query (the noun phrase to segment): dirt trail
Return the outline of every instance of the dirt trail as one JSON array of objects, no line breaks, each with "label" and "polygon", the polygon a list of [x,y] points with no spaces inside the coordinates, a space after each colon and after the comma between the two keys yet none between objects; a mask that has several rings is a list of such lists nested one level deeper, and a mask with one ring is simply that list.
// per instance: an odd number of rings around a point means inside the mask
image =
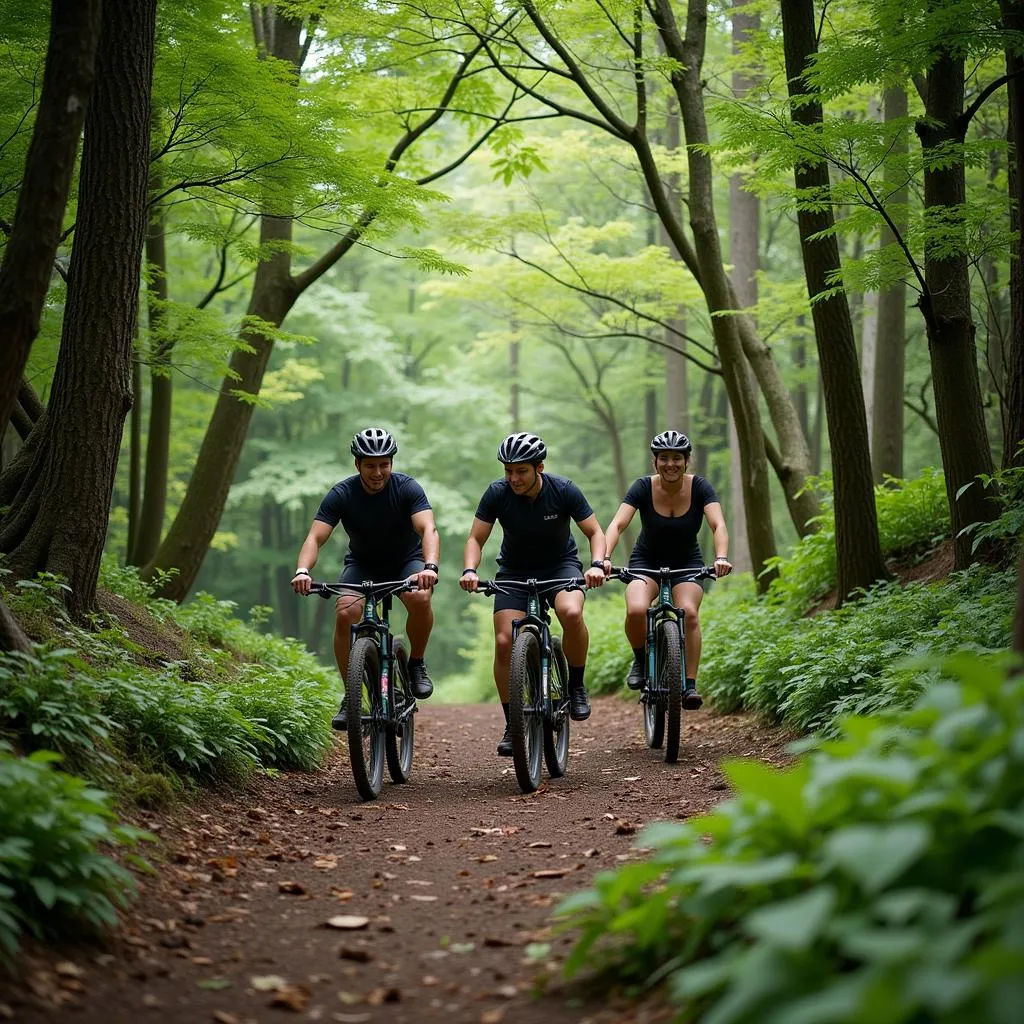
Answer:
[{"label": "dirt trail", "polygon": [[[549,964],[564,958],[571,940],[547,933],[550,912],[560,898],[631,855],[636,829],[647,821],[699,814],[727,794],[718,763],[736,755],[782,762],[784,737],[748,718],[688,714],[680,763],[670,766],[643,744],[637,705],[610,697],[596,702],[590,721],[573,725],[569,773],[528,797],[518,793],[510,760],[495,757],[501,711],[495,706],[424,705],[417,719],[417,749],[412,780],[406,786],[387,785],[376,803],[359,803],[340,745],[323,772],[266,779],[233,801],[209,795],[200,804],[142,822],[159,833],[160,845],[145,852],[159,874],[144,881],[144,894],[107,950],[78,947],[31,959],[19,987],[0,986],[0,1020],[6,1003],[17,1021],[35,1022],[268,1022],[294,1019],[363,1024],[413,1022],[537,1024],[637,1019],[628,1009],[589,1004],[557,981],[537,997],[538,964],[524,955],[531,942],[551,942]],[[325,926],[338,915],[369,919],[358,931]]]}]

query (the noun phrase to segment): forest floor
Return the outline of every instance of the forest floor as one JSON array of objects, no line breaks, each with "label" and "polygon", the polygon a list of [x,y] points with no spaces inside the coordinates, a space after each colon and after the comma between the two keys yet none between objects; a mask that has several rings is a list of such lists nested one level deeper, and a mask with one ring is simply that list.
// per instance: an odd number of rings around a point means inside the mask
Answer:
[{"label": "forest floor", "polygon": [[[672,766],[643,744],[639,707],[632,701],[604,697],[587,723],[573,723],[568,774],[527,797],[518,792],[511,761],[495,756],[501,715],[497,705],[420,705],[413,777],[405,786],[386,785],[378,801],[362,804],[354,791],[345,748],[337,742],[324,771],[262,778],[242,793],[213,793],[164,813],[148,813],[138,823],[159,837],[143,851],[157,873],[141,877],[142,895],[105,945],[30,950],[21,960],[19,981],[0,981],[0,1017],[25,1022],[214,1022],[234,1024],[300,1019],[362,1024],[443,1021],[447,1024],[573,1024],[668,1020],[668,1011],[655,1002],[637,1005],[607,992],[567,985],[556,968],[570,950],[571,937],[550,932],[550,913],[564,895],[586,886],[597,873],[638,855],[634,834],[646,822],[701,814],[729,794],[720,767],[722,759],[743,756],[784,764],[786,735],[747,716],[687,715],[680,761]],[[539,961],[526,955],[530,943],[550,943],[550,952]]]}]

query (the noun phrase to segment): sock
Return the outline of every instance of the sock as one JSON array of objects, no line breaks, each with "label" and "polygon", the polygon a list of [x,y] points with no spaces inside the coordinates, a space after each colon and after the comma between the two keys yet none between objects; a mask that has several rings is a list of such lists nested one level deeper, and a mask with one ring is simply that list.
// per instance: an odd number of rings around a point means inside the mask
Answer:
[{"label": "sock", "polygon": [[636,664],[641,667],[644,665],[645,657],[646,653],[644,647],[632,647]]},{"label": "sock", "polygon": [[687,690],[696,690],[696,678],[687,677],[685,681]]},{"label": "sock", "polygon": [[502,708],[505,720],[506,726],[508,726],[509,722],[509,702],[502,702]]},{"label": "sock", "polygon": [[424,665],[424,658],[416,658],[410,657],[408,661],[409,667],[416,667]]},{"label": "sock", "polygon": [[568,682],[570,691],[580,690],[584,688],[584,678],[585,666],[580,666],[568,665]]}]

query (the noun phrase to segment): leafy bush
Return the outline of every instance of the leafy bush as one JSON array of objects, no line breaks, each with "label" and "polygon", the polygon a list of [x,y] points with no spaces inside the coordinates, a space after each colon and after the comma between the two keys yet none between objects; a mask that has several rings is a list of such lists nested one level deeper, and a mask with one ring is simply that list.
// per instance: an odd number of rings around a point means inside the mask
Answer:
[{"label": "leafy bush", "polygon": [[135,889],[133,875],[103,852],[117,846],[133,846],[145,833],[117,825],[106,794],[53,767],[60,755],[42,750],[27,757],[14,756],[9,745],[0,742],[0,959],[10,963],[25,930],[40,938],[83,925],[98,929],[115,924],[117,908],[125,906]]},{"label": "leafy bush", "polygon": [[558,911],[563,923],[580,931],[567,970],[597,965],[634,984],[666,979],[672,999],[686,1006],[686,1018],[725,1024],[818,1024],[825,1022],[1016,1022],[1024,990],[1024,675],[1009,677],[996,661],[963,654],[944,665],[943,673],[956,679],[930,686],[913,711],[844,722],[839,740],[815,741],[811,753],[795,767],[783,771],[753,762],[731,761],[726,772],[738,796],[693,822],[653,824],[639,840],[654,856],[597,876],[592,889],[567,899]]},{"label": "leafy bush", "polygon": [[620,587],[616,586],[620,593],[594,594],[588,596],[585,607],[585,616],[590,638],[587,660],[586,684],[590,693],[597,695],[617,692],[623,687],[632,659],[632,653],[624,634],[624,599]]},{"label": "leafy bush", "polygon": [[950,652],[963,646],[967,637],[978,651],[1000,650],[1008,647],[1014,595],[1014,574],[980,566],[936,584],[877,585],[859,601],[825,614],[787,624],[751,661],[745,673],[747,684],[744,696],[746,706],[802,731],[826,728],[843,712],[868,710],[858,700],[870,687],[873,711],[884,701],[893,704],[917,695],[900,688],[888,689],[886,682],[894,665],[910,655]]}]

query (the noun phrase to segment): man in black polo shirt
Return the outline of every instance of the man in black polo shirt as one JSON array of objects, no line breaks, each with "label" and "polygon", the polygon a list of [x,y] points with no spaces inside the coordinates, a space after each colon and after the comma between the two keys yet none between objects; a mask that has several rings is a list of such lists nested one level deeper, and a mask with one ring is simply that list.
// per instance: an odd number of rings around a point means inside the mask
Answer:
[{"label": "man in black polo shirt", "polygon": [[[480,501],[464,552],[465,566],[459,585],[466,591],[476,591],[483,548],[497,520],[504,530],[497,579],[564,578],[584,576],[587,588],[603,585],[604,579],[605,538],[597,519],[580,489],[569,479],[544,472],[545,444],[536,434],[518,433],[508,436],[498,448],[498,460],[505,465],[504,479],[490,484]],[[585,720],[591,713],[584,683],[584,672],[589,639],[583,615],[584,595],[580,590],[560,590],[550,599],[563,630],[563,645],[569,670],[570,714],[573,720]],[[512,744],[508,726],[509,676],[513,620],[522,617],[528,607],[526,594],[496,594],[494,608],[495,652],[493,673],[507,723],[498,751],[500,756],[512,756]],[[570,520],[575,521],[591,545],[591,566],[584,573],[570,529]]]},{"label": "man in black polo shirt", "polygon": [[[431,507],[421,486],[411,476],[391,471],[398,446],[391,434],[380,428],[367,428],[354,436],[350,447],[358,473],[337,483],[324,498],[301,549],[292,586],[297,593],[308,594],[319,551],[340,521],[350,541],[339,583],[414,579],[420,589],[398,595],[408,610],[406,629],[410,645],[409,674],[413,695],[421,700],[430,696],[433,688],[423,658],[433,623],[431,592],[438,579],[439,538]],[[347,670],[351,626],[361,618],[364,600],[354,594],[337,598],[334,653],[343,681]],[[340,731],[346,728],[344,696],[331,725]]]}]

